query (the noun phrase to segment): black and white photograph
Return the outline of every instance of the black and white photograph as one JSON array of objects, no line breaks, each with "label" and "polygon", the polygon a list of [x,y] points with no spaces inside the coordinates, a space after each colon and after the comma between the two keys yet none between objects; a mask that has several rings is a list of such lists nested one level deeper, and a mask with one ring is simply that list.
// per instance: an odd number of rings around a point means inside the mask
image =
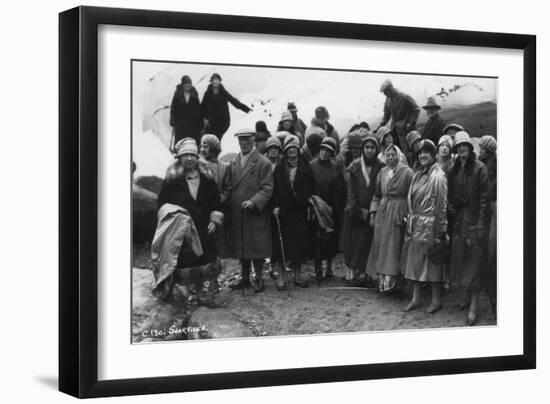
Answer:
[{"label": "black and white photograph", "polygon": [[131,343],[288,336],[466,327],[498,327],[497,209],[498,77],[442,74],[263,66],[135,59],[131,61],[131,166],[132,260],[130,277],[132,306]]}]

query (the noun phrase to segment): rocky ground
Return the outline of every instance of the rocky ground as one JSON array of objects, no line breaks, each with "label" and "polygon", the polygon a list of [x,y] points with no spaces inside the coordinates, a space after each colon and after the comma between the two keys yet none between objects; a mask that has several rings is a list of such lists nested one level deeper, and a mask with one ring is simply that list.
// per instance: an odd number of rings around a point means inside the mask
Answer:
[{"label": "rocky ground", "polygon": [[[255,295],[252,289],[247,289],[243,297],[240,291],[231,291],[227,286],[239,279],[239,268],[237,260],[226,260],[224,273],[220,276],[221,292],[214,297],[222,307],[212,309],[198,306],[185,297],[186,290],[178,286],[171,301],[165,302],[153,298],[151,294],[152,277],[147,244],[135,245],[133,280],[133,342],[146,342],[180,339],[221,338],[328,333],[450,327],[465,326],[466,311],[461,311],[456,307],[463,296],[459,291],[446,291],[443,297],[443,309],[435,314],[428,314],[423,309],[429,305],[430,289],[425,287],[423,299],[423,308],[407,313],[401,312],[407,302],[409,291],[407,287],[402,294],[390,296],[383,295],[372,289],[345,288],[343,280],[344,268],[341,257],[337,257],[334,265],[335,279],[323,282],[320,287],[314,282],[306,289],[291,287],[289,300],[287,292],[276,291],[274,281],[266,277],[266,291]],[[481,299],[477,325],[496,325],[496,320],[492,318],[488,298],[483,294]],[[313,281],[313,267],[307,266],[308,277]]]}]

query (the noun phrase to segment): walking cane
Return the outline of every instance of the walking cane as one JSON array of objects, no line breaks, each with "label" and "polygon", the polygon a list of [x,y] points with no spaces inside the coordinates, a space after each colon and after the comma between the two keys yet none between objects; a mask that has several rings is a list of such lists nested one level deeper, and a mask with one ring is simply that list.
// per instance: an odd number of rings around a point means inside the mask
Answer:
[{"label": "walking cane", "polygon": [[[275,213],[275,217],[277,225],[281,250],[282,259],[283,261],[282,270],[286,272],[286,260],[284,250],[282,235],[280,224],[279,215]],[[285,277],[286,279],[287,289],[288,299],[291,300],[290,290],[290,286],[288,277],[287,273]]]},{"label": "walking cane", "polygon": [[242,287],[241,292],[243,298],[245,295],[245,283],[243,270],[242,266],[242,262],[244,259],[244,216],[245,210],[241,205],[241,274],[242,278],[241,283],[242,281]]}]

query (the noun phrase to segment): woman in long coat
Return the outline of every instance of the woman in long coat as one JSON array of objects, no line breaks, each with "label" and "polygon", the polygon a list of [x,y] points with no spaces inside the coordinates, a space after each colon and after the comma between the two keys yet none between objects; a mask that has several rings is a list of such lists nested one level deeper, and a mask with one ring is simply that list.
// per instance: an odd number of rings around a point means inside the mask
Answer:
[{"label": "woman in long coat", "polygon": [[405,219],[407,212],[407,197],[413,174],[412,169],[400,161],[401,152],[397,146],[391,144],[384,153],[387,166],[383,167],[376,180],[376,191],[371,206],[371,219],[374,223],[374,236],[367,264],[366,271],[369,276],[378,280],[378,285],[380,292],[390,292],[396,287],[399,271],[399,261],[403,242]]},{"label": "woman in long coat", "polygon": [[378,174],[384,165],[378,159],[379,147],[377,139],[373,136],[367,136],[363,143],[362,150],[362,156],[351,163],[347,170],[348,174],[348,185],[347,204],[345,210],[344,239],[344,257],[347,268],[346,280],[350,282],[358,278],[365,270],[372,239],[372,228],[369,223],[370,205],[374,196]]},{"label": "woman in long coat", "polygon": [[462,131],[455,134],[455,149],[458,154],[449,179],[449,194],[450,212],[454,221],[452,233],[452,250],[450,266],[450,284],[466,289],[466,299],[460,308],[469,308],[467,319],[467,325],[474,325],[477,320],[477,310],[481,278],[481,270],[480,265],[486,248],[491,217],[490,213],[489,186],[486,166],[480,161],[476,159],[473,146],[467,132]]},{"label": "woman in long coat", "polygon": [[346,185],[343,171],[341,166],[335,161],[336,149],[336,141],[330,137],[326,137],[321,143],[319,157],[315,159],[310,163],[313,173],[315,181],[315,194],[328,204],[332,210],[332,218],[334,222],[334,231],[327,233],[320,227],[317,220],[312,222],[310,232],[311,232],[310,241],[312,245],[310,248],[310,253],[313,257],[315,261],[315,270],[318,282],[322,280],[322,260],[326,260],[327,264],[327,272],[332,272],[332,260],[339,251],[339,238],[343,220],[343,215],[346,202]]},{"label": "woman in long coat", "polygon": [[283,258],[280,247],[280,243],[273,243],[273,259],[282,265],[279,274],[277,287],[280,291],[285,289],[285,267],[287,263],[293,270],[295,275],[294,282],[297,286],[304,287],[308,286],[307,282],[301,279],[301,265],[305,262],[308,239],[308,230],[307,215],[309,199],[314,192],[314,180],[313,173],[309,164],[300,154],[300,145],[298,137],[294,135],[290,135],[285,138],[283,150],[283,158],[276,166],[273,174],[274,178],[274,191],[272,201],[274,215],[279,217],[286,263],[283,263]]},{"label": "woman in long coat", "polygon": [[429,140],[422,140],[419,145],[418,156],[420,167],[415,173],[412,179],[407,199],[408,207],[408,213],[405,236],[400,265],[401,271],[406,279],[413,282],[413,295],[411,300],[403,311],[411,311],[421,306],[421,289],[422,283],[430,283],[432,287],[432,301],[426,311],[430,313],[435,313],[442,308],[440,294],[443,277],[443,264],[433,261],[429,256],[429,252],[433,247],[445,242],[447,229],[447,179],[445,174],[435,162],[436,146]]},{"label": "woman in long coat", "polygon": [[200,142],[201,131],[203,128],[203,111],[199,100],[197,91],[192,85],[191,79],[187,76],[182,76],[181,83],[177,85],[171,104],[170,113],[170,123],[174,130],[174,145],[186,137],[193,138],[198,146]]},{"label": "woman in long coat", "polygon": [[236,108],[246,113],[252,111],[249,107],[241,102],[230,94],[221,83],[221,77],[218,73],[214,73],[211,77],[210,82],[204,95],[201,104],[203,109],[204,117],[208,121],[207,128],[209,133],[213,133],[221,140],[230,125],[230,117],[228,103],[230,103]]}]

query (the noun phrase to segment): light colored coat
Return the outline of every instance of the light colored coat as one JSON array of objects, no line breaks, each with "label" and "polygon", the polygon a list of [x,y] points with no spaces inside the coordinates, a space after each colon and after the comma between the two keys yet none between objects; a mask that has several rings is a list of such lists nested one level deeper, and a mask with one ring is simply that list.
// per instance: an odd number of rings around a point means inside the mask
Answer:
[{"label": "light colored coat", "polygon": [[[241,157],[240,153],[234,157],[230,164],[231,176],[231,192],[229,200],[229,213],[228,217],[230,233],[230,256],[241,259],[259,259],[270,257],[272,253],[271,238],[271,224],[269,206],[269,202],[273,193],[273,177],[271,163],[254,148],[244,167],[241,167]],[[241,206],[245,200],[251,200],[254,204],[254,209],[247,211],[242,210]]]}]

